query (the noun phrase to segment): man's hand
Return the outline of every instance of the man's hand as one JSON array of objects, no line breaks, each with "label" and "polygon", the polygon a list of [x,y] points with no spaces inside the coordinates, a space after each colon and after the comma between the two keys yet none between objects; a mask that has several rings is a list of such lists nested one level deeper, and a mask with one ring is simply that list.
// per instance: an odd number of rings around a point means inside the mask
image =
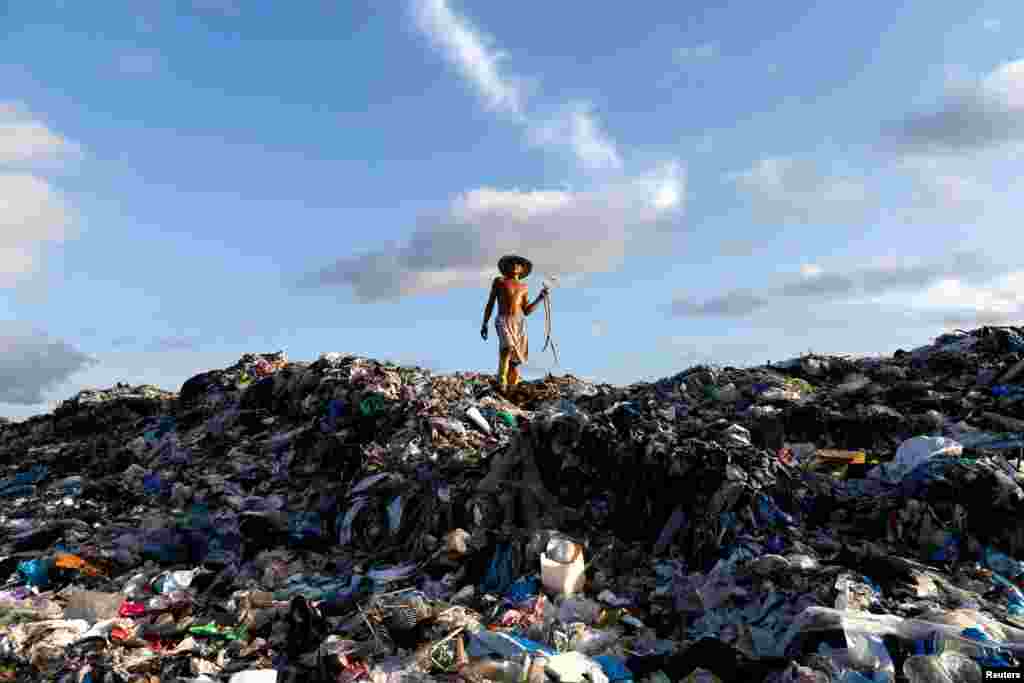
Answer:
[{"label": "man's hand", "polygon": [[488,333],[487,324],[485,323],[480,327],[480,333],[481,337],[485,342],[488,338]]}]

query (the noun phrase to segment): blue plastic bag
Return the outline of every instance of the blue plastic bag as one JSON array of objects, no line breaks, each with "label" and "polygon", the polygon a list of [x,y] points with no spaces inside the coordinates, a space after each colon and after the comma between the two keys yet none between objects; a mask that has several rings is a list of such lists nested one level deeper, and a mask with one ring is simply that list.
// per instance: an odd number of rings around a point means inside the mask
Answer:
[{"label": "blue plastic bag", "polygon": [[996,573],[1009,577],[1014,578],[1024,574],[1024,564],[989,546],[985,548],[984,555],[984,565]]},{"label": "blue plastic bag", "polygon": [[37,559],[19,562],[17,566],[17,572],[22,581],[27,585],[33,587],[44,588],[49,585],[50,579],[51,561],[47,559]]},{"label": "blue plastic bag", "polygon": [[295,512],[290,514],[289,519],[289,535],[291,540],[295,542],[302,542],[307,540],[320,539],[323,535],[323,531],[321,517],[318,511],[307,511],[305,512]]},{"label": "blue plastic bag", "polygon": [[512,584],[503,597],[512,604],[520,604],[530,599],[539,595],[540,587],[540,582],[537,578],[522,578]]},{"label": "blue plastic bag", "polygon": [[633,680],[633,674],[626,666],[624,660],[617,657],[604,655],[592,658],[601,666],[603,672],[608,679],[610,683],[623,683]]},{"label": "blue plastic bag", "polygon": [[143,487],[146,494],[151,495],[160,495],[166,487],[167,482],[162,481],[159,475],[155,473],[144,475],[143,482]]},{"label": "blue plastic bag", "polygon": [[513,549],[511,544],[506,543],[498,545],[481,587],[483,593],[504,594],[513,584],[514,560]]}]

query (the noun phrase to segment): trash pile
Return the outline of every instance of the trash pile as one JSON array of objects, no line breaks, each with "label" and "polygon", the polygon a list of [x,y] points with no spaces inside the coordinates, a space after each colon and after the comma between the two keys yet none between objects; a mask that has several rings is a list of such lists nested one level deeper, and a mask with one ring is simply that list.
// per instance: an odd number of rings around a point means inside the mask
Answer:
[{"label": "trash pile", "polygon": [[311,363],[289,361],[284,354],[248,354],[232,367],[191,377],[176,394],[145,386],[81,392],[50,413],[0,428],[0,681],[144,682],[399,681],[421,680],[589,683],[980,681],[993,671],[1014,672],[1024,654],[1024,489],[1024,329],[990,327],[940,337],[928,346],[882,358],[807,356],[754,368],[695,367],[659,381],[618,387],[553,375],[498,395],[491,375],[442,375],[333,352]]}]

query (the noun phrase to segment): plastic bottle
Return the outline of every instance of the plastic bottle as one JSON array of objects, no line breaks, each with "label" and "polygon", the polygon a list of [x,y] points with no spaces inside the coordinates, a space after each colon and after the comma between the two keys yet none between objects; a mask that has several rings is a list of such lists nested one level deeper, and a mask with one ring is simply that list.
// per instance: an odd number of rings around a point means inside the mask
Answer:
[{"label": "plastic bottle", "polygon": [[464,671],[480,678],[498,683],[520,683],[524,677],[524,661],[528,661],[528,657],[524,657],[522,661],[504,659],[500,660],[483,658],[472,661],[465,667]]},{"label": "plastic bottle", "polygon": [[513,660],[527,652],[545,651],[545,647],[541,644],[508,634],[484,630],[480,630],[469,634],[467,652],[470,657],[485,657],[495,655],[508,660]]},{"label": "plastic bottle", "polygon": [[819,653],[829,658],[838,671],[842,672],[839,683],[862,683],[869,681],[880,683],[884,681],[891,683],[895,678],[895,667],[889,652],[880,636],[873,634],[850,630],[847,630],[845,636],[848,648],[834,649],[823,643],[819,648]]},{"label": "plastic bottle", "polygon": [[591,657],[603,654],[623,639],[623,630],[619,628],[610,628],[601,630],[589,628],[577,629],[570,641],[571,650]]},{"label": "plastic bottle", "polygon": [[483,658],[473,660],[464,667],[464,671],[470,674],[469,678],[477,677],[499,683],[546,683],[546,677],[545,670],[547,658],[543,656],[532,656],[527,654],[511,659],[498,660]]},{"label": "plastic bottle", "polygon": [[82,495],[83,485],[83,481],[81,476],[72,476],[65,479],[61,482],[62,489],[65,496],[73,498]]},{"label": "plastic bottle", "polygon": [[143,599],[152,595],[150,588],[150,581],[146,574],[136,574],[126,583],[122,591],[129,600],[138,600]]},{"label": "plastic bottle", "polygon": [[540,555],[542,584],[549,591],[556,594],[569,595],[582,591],[585,580],[585,561],[581,546],[569,540],[556,537],[550,540],[545,552]]},{"label": "plastic bottle", "polygon": [[200,570],[195,568],[195,570],[166,572],[157,577],[152,584],[153,592],[165,595],[177,591],[188,588]]},{"label": "plastic bottle", "polygon": [[168,597],[163,595],[159,595],[148,600],[145,604],[147,612],[163,612],[171,609],[172,605],[172,600]]}]

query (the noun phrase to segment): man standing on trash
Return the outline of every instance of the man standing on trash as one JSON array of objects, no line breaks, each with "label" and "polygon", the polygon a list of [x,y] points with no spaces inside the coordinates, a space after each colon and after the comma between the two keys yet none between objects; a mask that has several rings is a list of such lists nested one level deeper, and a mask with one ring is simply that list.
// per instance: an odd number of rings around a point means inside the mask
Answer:
[{"label": "man standing on trash", "polygon": [[503,392],[520,381],[519,366],[528,361],[529,350],[525,317],[530,315],[547,294],[547,286],[543,287],[540,293],[532,303],[528,301],[528,286],[522,282],[532,272],[532,263],[522,256],[507,255],[499,259],[498,266],[501,275],[493,280],[480,331],[481,337],[486,341],[488,337],[488,324],[496,301],[498,305],[498,314],[495,320],[495,328],[499,340],[498,389]]}]

